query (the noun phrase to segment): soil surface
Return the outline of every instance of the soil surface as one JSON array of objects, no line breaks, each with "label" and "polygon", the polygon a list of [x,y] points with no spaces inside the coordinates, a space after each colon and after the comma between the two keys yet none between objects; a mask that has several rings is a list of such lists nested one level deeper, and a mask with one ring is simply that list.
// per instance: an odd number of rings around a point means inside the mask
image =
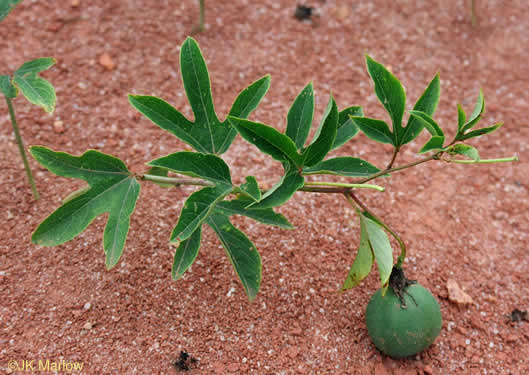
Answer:
[{"label": "soil surface", "polygon": [[[404,238],[410,251],[405,265],[408,276],[431,290],[440,303],[444,320],[441,334],[429,349],[415,357],[396,361],[378,353],[367,334],[363,313],[370,297],[380,285],[375,270],[356,290],[338,293],[356,253],[360,227],[354,213],[341,196],[298,192],[291,201],[278,209],[297,227],[294,231],[271,228],[237,216],[233,221],[255,242],[263,260],[263,281],[257,299],[250,304],[219,242],[208,227],[196,262],[181,280],[172,282],[170,273],[174,250],[167,242],[184,200],[194,189],[163,189],[145,182],[133,217],[128,240],[119,265],[106,272],[101,239],[107,216],[99,217],[82,235],[59,247],[45,248],[31,244],[31,232],[81,183],[52,175],[31,160],[42,199],[33,201],[4,106],[0,103],[0,218],[0,369],[7,369],[9,360],[82,362],[84,374],[179,374],[174,365],[184,351],[199,361],[190,364],[192,374],[529,374],[529,322],[510,322],[508,316],[514,309],[529,310],[529,127],[526,120],[529,109],[529,18],[526,1],[478,1],[478,27],[470,24],[470,0],[424,1],[313,1],[305,3],[315,8],[311,22],[294,19],[295,2],[287,0],[207,1],[206,32],[195,36],[208,63],[216,109],[223,118],[240,90],[267,73],[272,75],[271,89],[251,119],[285,130],[287,110],[299,91],[312,79],[316,93],[316,124],[322,115],[331,90],[340,108],[360,104],[368,116],[386,118],[365,68],[364,52],[391,68],[407,89],[409,110],[434,75],[440,71],[443,93],[435,118],[453,137],[457,119],[456,103],[471,112],[481,86],[488,106],[480,127],[503,121],[502,130],[470,143],[479,149],[483,158],[519,155],[519,163],[488,165],[457,165],[433,161],[377,181],[387,192],[359,191],[358,196]],[[145,162],[188,147],[138,114],[127,102],[127,93],[157,95],[191,117],[179,72],[179,47],[199,19],[197,0],[101,0],[35,1],[25,0],[0,24],[0,73],[7,74],[29,59],[52,55],[59,62],[43,75],[57,88],[58,106],[51,116],[18,97],[14,102],[26,145],[41,145],[78,155],[90,148],[121,157],[133,172],[146,171]],[[281,166],[238,137],[226,156],[236,183],[252,173],[264,187],[271,187],[282,173]],[[333,154],[359,156],[382,168],[390,161],[392,151],[359,135]],[[418,160],[417,150],[429,138],[424,134],[400,152],[395,165]],[[455,282],[475,303],[463,306],[449,300],[447,280]]]}]

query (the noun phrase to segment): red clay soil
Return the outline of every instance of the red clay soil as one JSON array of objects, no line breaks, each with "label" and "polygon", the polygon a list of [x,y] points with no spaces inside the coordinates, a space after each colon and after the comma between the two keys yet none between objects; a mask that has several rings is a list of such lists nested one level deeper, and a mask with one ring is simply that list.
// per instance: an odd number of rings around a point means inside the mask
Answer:
[{"label": "red clay soil", "polygon": [[[173,363],[183,349],[197,359],[190,374],[529,374],[529,322],[511,323],[506,316],[514,309],[529,310],[529,126],[529,17],[525,0],[478,2],[479,27],[470,25],[469,0],[425,1],[307,1],[317,13],[313,23],[294,19],[295,2],[286,0],[207,1],[206,31],[196,37],[208,63],[217,113],[226,114],[238,91],[267,73],[272,75],[272,87],[252,119],[284,130],[287,111],[296,94],[312,79],[316,92],[317,122],[332,90],[340,108],[361,104],[369,117],[385,117],[364,65],[364,52],[390,67],[407,89],[408,110],[437,71],[442,75],[442,97],[435,117],[453,137],[459,101],[470,113],[481,86],[488,104],[482,126],[504,121],[502,130],[472,142],[485,158],[519,155],[519,163],[492,165],[456,165],[433,161],[377,181],[387,192],[360,191],[358,195],[404,238],[409,248],[407,275],[431,290],[440,303],[444,320],[441,334],[429,349],[414,357],[397,361],[380,354],[369,340],[363,314],[370,295],[378,288],[378,272],[373,272],[356,290],[338,293],[356,253],[360,224],[342,196],[298,192],[280,211],[297,227],[295,231],[275,229],[238,217],[233,220],[255,242],[263,260],[263,284],[256,300],[250,304],[219,242],[207,228],[197,261],[181,280],[172,282],[170,272],[175,249],[167,244],[183,203],[193,188],[167,189],[144,183],[121,262],[111,271],[105,271],[102,237],[106,217],[99,217],[81,236],[59,247],[45,248],[31,244],[31,232],[80,183],[54,176],[31,161],[42,198],[34,202],[15,144],[5,105],[0,104],[0,208],[0,368],[9,372],[8,361],[43,360],[84,363],[82,374],[179,374]],[[59,63],[43,75],[57,87],[57,110],[50,116],[19,98],[14,101],[26,145],[39,144],[78,155],[90,148],[121,157],[134,172],[145,172],[144,162],[188,147],[141,116],[128,103],[126,93],[157,95],[191,116],[179,74],[179,47],[198,20],[198,3],[194,0],[105,0],[33,1],[25,0],[0,25],[1,74],[7,74],[29,59],[52,55]],[[280,165],[238,137],[225,159],[232,166],[235,183],[252,173],[264,187],[271,187],[283,172]],[[392,152],[359,135],[333,155],[356,155],[382,167],[388,163]],[[475,302],[464,306],[449,301],[446,283],[452,278]],[[396,166],[419,159],[416,152],[428,137],[423,135],[399,153]]]}]

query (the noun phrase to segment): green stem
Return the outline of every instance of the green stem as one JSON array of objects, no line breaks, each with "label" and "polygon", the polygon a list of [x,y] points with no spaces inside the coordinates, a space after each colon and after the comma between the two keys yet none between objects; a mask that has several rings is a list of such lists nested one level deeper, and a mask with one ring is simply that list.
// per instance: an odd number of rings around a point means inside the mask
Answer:
[{"label": "green stem", "polygon": [[400,268],[406,257],[407,250],[405,245],[401,238],[378,217],[374,214],[356,197],[352,191],[348,191],[345,195],[350,204],[355,205],[361,208],[365,212],[369,214],[372,218],[388,232],[394,237],[399,244],[401,252],[397,259],[397,264],[396,262],[395,267]]},{"label": "green stem", "polygon": [[[367,188],[374,189],[381,192],[385,191],[385,188],[378,185],[368,184],[357,184],[332,182],[322,181],[315,182],[305,182],[304,187],[340,187],[349,189],[354,188]],[[342,192],[341,190],[336,192]],[[303,190],[306,191],[308,190]]]},{"label": "green stem", "polygon": [[478,25],[477,15],[476,8],[476,0],[471,0],[471,18],[472,26],[474,26],[474,27]]},{"label": "green stem", "polygon": [[199,0],[200,6],[199,25],[200,30],[202,33],[205,29],[205,0]]},{"label": "green stem", "polygon": [[147,174],[137,175],[137,179],[143,180],[161,183],[169,184],[177,186],[184,185],[206,186],[211,187],[215,186],[215,184],[211,182],[199,179],[176,178],[160,176],[153,175]]},{"label": "green stem", "polygon": [[39,194],[36,187],[35,183],[29,164],[25,150],[24,144],[22,138],[20,134],[19,128],[16,120],[15,113],[11,98],[5,96],[11,121],[12,126],[14,131],[15,137],[19,150],[21,156],[24,164],[24,166],[35,200],[39,200]]},{"label": "green stem", "polygon": [[443,161],[451,163],[466,164],[482,164],[495,163],[510,162],[519,161],[519,159],[516,155],[512,157],[503,158],[489,159],[470,160],[448,159],[442,159]]},{"label": "green stem", "polygon": [[394,148],[394,149],[391,161],[390,162],[386,168],[386,170],[387,170],[391,169],[396,159],[397,155],[399,151],[399,148]]},{"label": "green stem", "polygon": [[427,157],[414,162],[402,165],[401,166],[383,170],[361,180],[356,183],[363,184],[374,179],[386,174],[394,172],[405,169],[433,160],[438,160],[443,151],[439,151]]}]

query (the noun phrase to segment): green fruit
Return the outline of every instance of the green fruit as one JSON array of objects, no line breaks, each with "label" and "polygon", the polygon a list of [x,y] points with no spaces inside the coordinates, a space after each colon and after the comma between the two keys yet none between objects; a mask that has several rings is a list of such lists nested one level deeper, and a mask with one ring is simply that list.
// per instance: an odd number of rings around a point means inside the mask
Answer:
[{"label": "green fruit", "polygon": [[420,352],[431,345],[440,332],[442,324],[442,319],[439,305],[433,295],[425,288],[418,284],[414,284],[405,288],[403,294],[405,305],[401,305],[399,298],[395,293],[392,288],[388,288],[387,293],[383,297],[381,288],[373,295],[367,307],[366,314],[366,322],[369,334],[376,347],[382,352],[392,357],[399,358],[410,356]]}]

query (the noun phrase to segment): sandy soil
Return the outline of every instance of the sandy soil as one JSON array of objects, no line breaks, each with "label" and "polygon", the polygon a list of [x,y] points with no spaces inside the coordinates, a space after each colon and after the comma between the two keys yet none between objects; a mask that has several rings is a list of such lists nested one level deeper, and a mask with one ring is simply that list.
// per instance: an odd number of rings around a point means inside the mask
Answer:
[{"label": "sandy soil", "polygon": [[[208,63],[217,113],[226,114],[238,91],[265,74],[272,74],[271,89],[252,118],[283,130],[289,105],[306,83],[314,80],[318,122],[331,89],[340,107],[360,104],[370,117],[385,117],[364,66],[364,52],[390,67],[406,86],[410,108],[434,74],[441,72],[442,96],[435,119],[454,135],[458,101],[470,112],[481,86],[488,105],[483,125],[504,121],[503,129],[473,143],[485,158],[519,155],[519,164],[464,166],[431,162],[378,181],[388,189],[383,193],[360,191],[361,198],[406,240],[410,252],[406,265],[409,275],[431,290],[439,300],[444,320],[442,332],[432,347],[413,358],[396,361],[381,355],[370,342],[364,322],[364,309],[371,294],[377,289],[378,274],[374,271],[358,288],[346,293],[337,293],[356,252],[360,227],[352,211],[340,196],[300,193],[279,210],[297,227],[295,231],[273,229],[239,217],[234,221],[256,243],[263,260],[263,283],[256,301],[250,304],[213,232],[207,230],[198,260],[181,281],[172,282],[170,272],[174,250],[167,242],[189,188],[166,190],[144,183],[123,257],[115,269],[106,272],[101,241],[106,217],[99,217],[80,237],[55,248],[39,248],[30,243],[31,232],[80,183],[56,177],[32,163],[43,199],[35,202],[25,178],[4,105],[0,103],[0,218],[0,369],[7,369],[9,360],[40,360],[83,362],[83,374],[178,374],[172,363],[183,349],[198,359],[190,374],[529,374],[529,322],[511,323],[506,317],[514,308],[529,309],[529,177],[529,131],[526,115],[529,110],[529,20],[526,1],[478,1],[479,26],[471,27],[468,1],[308,1],[317,11],[314,23],[294,20],[295,2],[284,0],[207,1],[206,32],[196,36]],[[127,101],[126,93],[151,94],[165,99],[188,116],[191,112],[183,90],[178,63],[179,47],[197,20],[198,6],[195,0],[113,0],[23,1],[0,27],[1,73],[9,73],[28,59],[53,55],[59,62],[45,75],[57,88],[58,104],[54,115],[47,115],[18,98],[15,103],[26,145],[39,144],[78,155],[90,147],[123,158],[133,171],[145,171],[144,163],[187,146],[138,115]],[[239,138],[225,156],[236,182],[253,173],[267,187],[280,178],[281,166]],[[391,149],[378,146],[361,134],[333,155],[356,155],[380,166],[388,164]],[[447,280],[454,279],[473,299],[475,304],[463,307],[448,300]],[[415,160],[426,135],[404,149],[396,165]]]}]

